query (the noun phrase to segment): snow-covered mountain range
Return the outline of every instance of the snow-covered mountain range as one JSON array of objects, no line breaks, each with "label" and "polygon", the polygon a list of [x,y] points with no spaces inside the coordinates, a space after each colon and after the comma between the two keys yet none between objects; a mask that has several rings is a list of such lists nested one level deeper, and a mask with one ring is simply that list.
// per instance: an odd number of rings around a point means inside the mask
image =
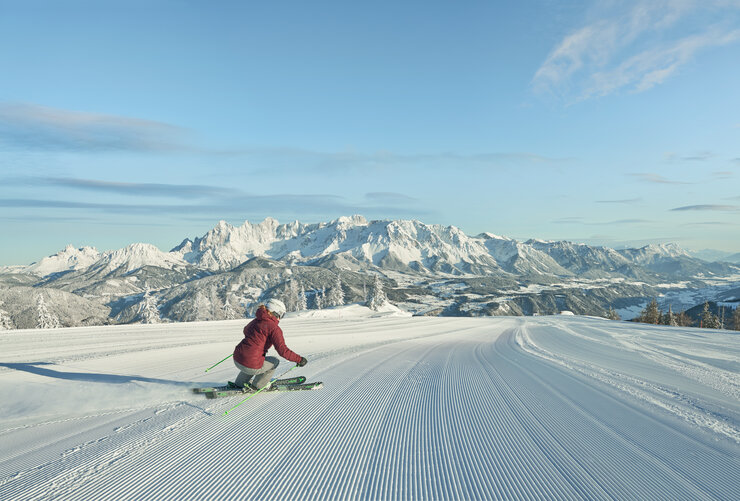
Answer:
[{"label": "snow-covered mountain range", "polygon": [[[430,225],[414,220],[389,220],[369,221],[360,215],[307,225],[298,221],[282,224],[270,217],[259,223],[244,222],[240,227],[221,221],[203,236],[185,239],[167,253],[150,244],[138,243],[102,253],[91,247],[70,247],[30,265],[9,267],[0,273],[0,285],[58,289],[108,307],[115,321],[142,321],[144,299],[154,304],[164,319],[187,320],[228,318],[270,295],[284,294],[292,280],[300,282],[309,303],[329,287],[337,274],[341,275],[347,300],[363,300],[372,275],[382,275],[391,298],[415,313],[459,315],[522,314],[569,309],[597,315],[610,306],[627,307],[629,302],[660,294],[659,288],[708,286],[707,280],[725,280],[740,273],[740,267],[726,263],[711,263],[697,259],[675,244],[651,245],[636,249],[614,249],[564,241],[518,240],[489,233],[472,236],[453,226]],[[32,319],[22,324],[34,326]]]},{"label": "snow-covered mountain range", "polygon": [[694,259],[676,244],[650,245],[642,248],[619,250],[561,241],[531,240],[524,242],[487,233],[472,237],[453,226],[428,225],[418,221],[403,220],[370,222],[361,216],[339,218],[328,223],[304,224],[297,221],[283,225],[271,217],[257,224],[247,221],[239,227],[222,221],[201,237],[185,240],[167,253],[149,244],[136,243],[118,250],[101,253],[90,247],[75,248],[71,246],[22,270],[42,277],[54,273],[94,269],[106,273],[121,272],[128,273],[144,266],[174,269],[191,266],[212,272],[228,271],[255,256],[297,265],[307,264],[332,256],[341,256],[350,261],[367,266],[426,274],[475,275],[505,272],[518,275],[531,273],[565,276],[595,271],[614,272],[628,265],[650,266],[665,260]]}]

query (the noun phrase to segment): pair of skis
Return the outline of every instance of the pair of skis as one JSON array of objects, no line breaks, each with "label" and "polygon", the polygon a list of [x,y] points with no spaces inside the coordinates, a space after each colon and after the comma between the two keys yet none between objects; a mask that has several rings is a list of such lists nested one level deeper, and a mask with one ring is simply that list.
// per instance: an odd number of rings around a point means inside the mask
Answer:
[{"label": "pair of skis", "polygon": [[268,387],[256,392],[246,391],[232,383],[226,386],[212,387],[193,388],[192,391],[197,394],[205,394],[206,398],[211,399],[241,395],[248,395],[250,394],[279,392],[294,391],[316,390],[323,387],[323,383],[319,382],[305,383],[306,379],[303,375],[297,377],[273,380]]}]

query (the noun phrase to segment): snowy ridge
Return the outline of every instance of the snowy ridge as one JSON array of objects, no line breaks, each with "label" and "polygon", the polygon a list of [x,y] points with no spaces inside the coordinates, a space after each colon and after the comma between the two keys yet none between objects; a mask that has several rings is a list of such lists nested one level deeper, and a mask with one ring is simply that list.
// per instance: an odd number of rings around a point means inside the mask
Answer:
[{"label": "snowy ridge", "polygon": [[[0,396],[5,404],[0,421],[0,491],[9,499],[399,499],[739,499],[740,443],[736,437],[740,407],[735,392],[740,342],[733,334],[630,324],[578,317],[544,317],[471,319],[367,317],[348,310],[345,319],[287,317],[281,322],[289,347],[310,359],[306,367],[292,371],[325,384],[321,391],[256,396],[226,417],[221,415],[239,399],[207,400],[188,391],[189,386],[220,383],[235,376],[235,368],[225,363],[206,375],[202,369],[224,356],[241,336],[243,321],[64,329],[49,338],[44,331],[0,332],[6,362],[0,363]],[[27,399],[19,387],[35,392],[36,399]],[[262,465],[245,476],[244,464]]]},{"label": "snowy ridge", "polygon": [[240,227],[235,227],[223,221],[203,236],[192,241],[187,239],[171,252],[181,254],[183,259],[189,262],[211,270],[229,269],[238,265],[250,257],[265,255],[266,250],[277,240],[278,223],[275,219],[267,218],[262,223],[254,224],[247,221]]},{"label": "snowy ridge", "polygon": [[178,267],[184,267],[189,264],[176,254],[163,252],[153,245],[144,243],[135,243],[121,249],[104,253],[102,257],[91,266],[90,269],[99,272],[110,273],[114,272],[125,273],[131,272],[144,266],[153,266],[161,268],[170,269]]},{"label": "snowy ridge", "polygon": [[[558,242],[548,242],[531,240],[526,243],[547,254],[561,266],[573,272],[581,272],[596,269],[615,270],[631,261],[615,250],[602,247],[596,247],[564,241]],[[655,255],[651,251],[650,255]]]},{"label": "snowy ridge", "polygon": [[153,245],[145,243],[134,243],[123,248],[102,253],[91,247],[83,247],[78,249],[71,245],[54,255],[44,258],[38,262],[24,267],[14,269],[13,271],[31,273],[43,277],[56,273],[72,271],[84,271],[88,270],[99,273],[107,274],[115,272],[128,273],[145,266],[152,266],[167,269],[172,269],[178,267],[185,267],[189,265],[180,254],[171,252],[163,252]]},{"label": "snowy ridge", "polygon": [[692,258],[689,253],[676,244],[669,243],[667,244],[653,244],[637,249],[627,249],[621,250],[618,252],[637,264],[646,264],[662,258]]},{"label": "snowy ridge", "polygon": [[304,224],[296,221],[282,225],[271,217],[257,224],[246,221],[238,227],[222,221],[201,237],[185,240],[168,253],[148,244],[134,244],[122,249],[101,254],[92,248],[75,249],[71,245],[59,253],[24,269],[41,276],[64,271],[93,269],[134,271],[137,267],[150,266],[171,269],[189,265],[212,272],[227,271],[254,257],[261,257],[293,264],[306,264],[332,256],[389,270],[425,274],[480,275],[505,273],[568,276],[585,272],[612,273],[629,264],[650,265],[668,259],[692,259],[687,252],[674,244],[652,245],[637,249],[616,250],[573,243],[536,240],[520,241],[487,233],[472,237],[453,226],[429,225],[416,220],[370,221],[358,215],[336,219],[328,223]]},{"label": "snowy ridge", "polygon": [[202,238],[184,242],[172,251],[182,254],[183,258],[195,265],[213,270],[229,269],[254,256],[262,256],[277,260],[285,259],[300,262],[336,254],[346,253],[359,260],[376,265],[399,263],[405,266],[417,263],[418,269],[436,268],[440,262],[448,264],[450,268],[478,263],[496,268],[496,262],[490,258],[485,247],[477,240],[467,236],[457,228],[423,224],[417,221],[375,221],[370,223],[361,216],[339,218],[328,223],[305,225],[298,222],[280,225],[272,218],[255,225],[247,221],[240,227],[234,227],[222,221]]},{"label": "snowy ridge", "polygon": [[511,239],[499,237],[494,237],[487,234],[484,235],[486,247],[497,262],[508,271],[518,273],[527,273],[565,275],[570,275],[569,271],[565,269],[546,253],[539,250],[532,245],[531,242],[524,243]]},{"label": "snowy ridge", "polygon": [[359,261],[384,268],[427,273],[482,274],[499,272],[547,274],[565,277],[596,265],[612,271],[630,262],[633,257],[641,262],[650,262],[658,257],[689,257],[687,253],[674,244],[654,245],[639,249],[623,251],[566,242],[551,242],[536,240],[522,242],[488,233],[470,237],[454,226],[428,225],[416,220],[376,221],[369,222],[362,216],[340,218],[331,222],[308,225],[295,222],[281,225],[271,217],[258,224],[246,222],[238,228],[222,221],[203,237],[185,241],[173,250],[193,265],[211,270],[227,270],[250,258],[257,256],[302,263],[331,255],[347,255]]},{"label": "snowy ridge", "polygon": [[740,253],[735,253],[723,259],[723,261],[739,264],[740,264]]},{"label": "snowy ridge", "polygon": [[73,270],[78,270],[87,268],[91,266],[101,258],[101,253],[92,247],[83,247],[78,249],[69,244],[65,249],[54,255],[43,258],[38,262],[27,267],[23,270],[41,276],[46,276],[55,273]]}]

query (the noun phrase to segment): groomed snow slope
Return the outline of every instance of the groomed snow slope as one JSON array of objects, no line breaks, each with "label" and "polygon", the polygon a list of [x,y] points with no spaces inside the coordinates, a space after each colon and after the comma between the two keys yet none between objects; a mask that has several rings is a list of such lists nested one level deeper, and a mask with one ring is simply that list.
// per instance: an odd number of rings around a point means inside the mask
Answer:
[{"label": "groomed snow slope", "polygon": [[326,383],[320,391],[258,395],[225,417],[222,413],[239,399],[210,400],[188,393],[189,386],[220,383],[236,375],[230,360],[205,375],[204,369],[228,354],[241,337],[243,321],[0,332],[0,499],[179,499],[740,499],[740,366],[740,336],[726,332],[658,327],[578,317],[493,318],[358,318],[349,314],[344,318],[286,318],[282,323],[289,346],[310,359],[307,367],[290,372]]}]

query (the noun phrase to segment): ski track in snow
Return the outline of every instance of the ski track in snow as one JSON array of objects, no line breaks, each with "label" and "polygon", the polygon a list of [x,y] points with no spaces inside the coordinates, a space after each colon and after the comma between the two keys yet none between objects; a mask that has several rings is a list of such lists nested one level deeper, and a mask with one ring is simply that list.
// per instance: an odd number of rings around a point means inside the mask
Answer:
[{"label": "ski track in snow", "polygon": [[740,411],[738,374],[728,369],[740,353],[739,335],[688,329],[658,328],[586,318],[541,317],[468,319],[417,318],[321,320],[290,319],[283,324],[289,347],[311,357],[301,373],[326,385],[319,391],[258,395],[224,417],[239,398],[208,400],[175,383],[210,384],[235,376],[230,360],[208,375],[202,370],[240,340],[240,322],[158,327],[111,346],[116,355],[101,357],[98,339],[107,329],[75,330],[70,338],[84,346],[70,367],[72,347],[61,329],[53,339],[39,331],[26,331],[28,342],[4,333],[13,348],[7,355],[15,364],[40,363],[33,343],[42,338],[52,354],[55,342],[66,349],[48,373],[17,364],[0,373],[0,393],[10,405],[21,405],[28,395],[18,395],[18,387],[51,387],[44,404],[0,414],[0,499],[26,500],[155,499],[740,499]]}]

